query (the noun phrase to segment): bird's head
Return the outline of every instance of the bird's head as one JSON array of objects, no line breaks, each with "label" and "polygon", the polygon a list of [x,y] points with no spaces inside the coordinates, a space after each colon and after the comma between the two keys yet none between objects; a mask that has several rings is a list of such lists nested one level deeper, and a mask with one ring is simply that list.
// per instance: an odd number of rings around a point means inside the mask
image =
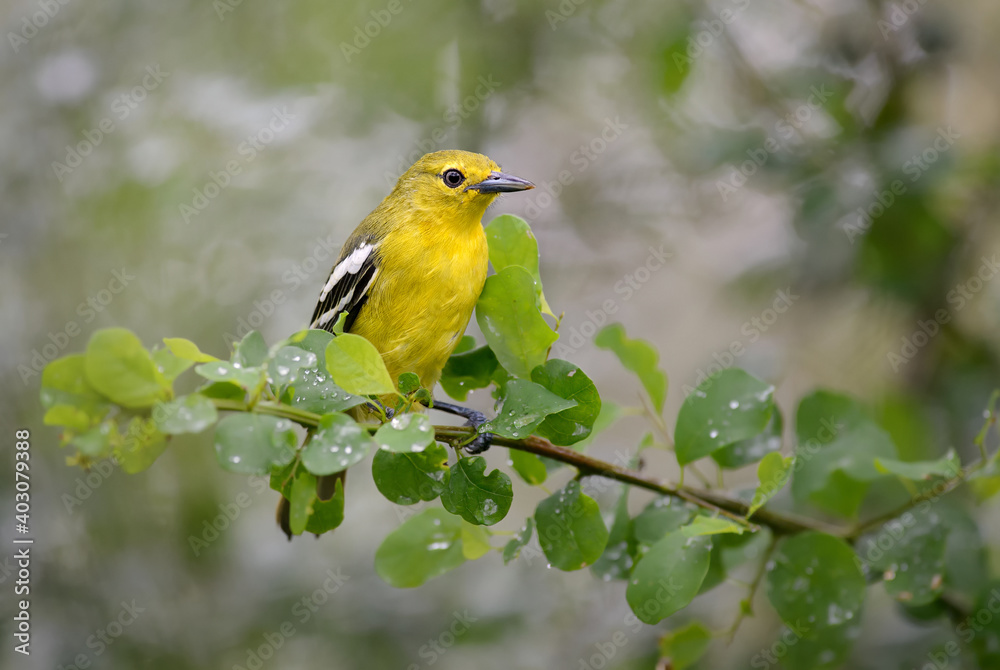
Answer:
[{"label": "bird's head", "polygon": [[447,150],[425,154],[401,176],[397,188],[407,191],[414,205],[421,209],[445,213],[463,217],[475,217],[478,222],[485,210],[501,193],[527,190],[535,187],[530,181],[502,172],[499,165],[485,155],[457,150]]}]

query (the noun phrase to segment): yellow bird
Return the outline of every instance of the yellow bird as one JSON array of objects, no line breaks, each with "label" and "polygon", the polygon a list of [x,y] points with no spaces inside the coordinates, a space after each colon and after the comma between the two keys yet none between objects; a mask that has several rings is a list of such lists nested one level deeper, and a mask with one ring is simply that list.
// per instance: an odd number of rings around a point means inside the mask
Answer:
[{"label": "yellow bird", "polygon": [[[405,372],[415,372],[425,387],[432,388],[466,328],[485,281],[488,264],[487,243],[481,220],[487,208],[502,193],[532,189],[532,182],[502,172],[498,164],[484,155],[449,149],[424,155],[400,177],[393,191],[360,224],[348,239],[321,292],[309,327],[332,330],[342,313],[347,313],[343,330],[365,337],[380,351],[393,381]],[[480,412],[436,401],[433,407],[462,416],[475,426],[486,419]],[[335,475],[320,479],[320,499],[332,497]],[[489,447],[489,436],[482,435],[466,448],[473,453]],[[279,506],[279,520],[287,534],[287,500]]]}]

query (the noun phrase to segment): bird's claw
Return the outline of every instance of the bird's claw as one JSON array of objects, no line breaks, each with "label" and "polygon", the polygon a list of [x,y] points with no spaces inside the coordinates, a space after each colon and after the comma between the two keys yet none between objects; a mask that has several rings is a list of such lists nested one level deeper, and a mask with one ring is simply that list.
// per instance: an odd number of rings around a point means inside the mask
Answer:
[{"label": "bird's claw", "polygon": [[[466,452],[473,455],[482,453],[489,449],[492,443],[493,438],[493,434],[488,432],[477,433],[475,438],[464,446]],[[473,427],[478,432],[479,427],[488,421],[483,412],[473,411],[465,425]]]}]

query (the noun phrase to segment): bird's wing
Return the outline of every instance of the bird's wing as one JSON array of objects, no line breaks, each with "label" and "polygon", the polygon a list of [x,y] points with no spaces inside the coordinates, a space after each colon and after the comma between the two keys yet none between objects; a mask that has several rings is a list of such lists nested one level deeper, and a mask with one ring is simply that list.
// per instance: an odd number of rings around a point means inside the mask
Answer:
[{"label": "bird's wing", "polygon": [[379,271],[376,261],[376,252],[377,244],[371,237],[359,239],[352,245],[345,248],[329,276],[321,292],[311,320],[310,328],[317,328],[332,331],[341,313],[346,311],[348,315],[344,325],[344,331],[348,332],[367,298],[368,292]]}]

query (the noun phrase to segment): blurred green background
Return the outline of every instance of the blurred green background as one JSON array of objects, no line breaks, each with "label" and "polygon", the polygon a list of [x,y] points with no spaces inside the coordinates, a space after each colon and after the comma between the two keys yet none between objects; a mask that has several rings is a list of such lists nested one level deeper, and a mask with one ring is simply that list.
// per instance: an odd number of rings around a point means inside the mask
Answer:
[{"label": "blurred green background", "polygon": [[[587,668],[618,631],[626,636],[605,667],[653,668],[657,636],[687,614],[654,628],[629,624],[623,583],[601,583],[588,573],[548,571],[541,557],[504,567],[498,555],[482,559],[413,591],[394,590],[378,580],[371,565],[377,544],[409,513],[380,497],[361,466],[348,484],[347,520],[333,535],[287,543],[272,521],[276,495],[256,481],[223,473],[216,465],[209,435],[177,439],[153,468],[137,476],[66,468],[55,430],[43,426],[37,391],[43,362],[83,347],[95,328],[116,325],[134,329],[149,346],[168,336],[188,337],[216,356],[251,325],[272,342],[304,326],[340,243],[419,154],[447,147],[481,151],[540,188],[501,200],[490,212],[523,215],[539,237],[547,298],[564,318],[562,356],[584,367],[609,401],[635,403],[634,383],[589,337],[609,319],[657,345],[671,384],[667,415],[673,417],[688,387],[719,365],[738,365],[775,384],[786,414],[815,385],[848,391],[873,404],[906,458],[933,457],[953,445],[968,459],[988,394],[998,385],[1000,146],[1000,5],[983,0],[959,3],[804,0],[669,1],[528,0],[323,2],[34,0],[4,3],[0,61],[1,331],[4,446],[18,427],[32,430],[34,654],[26,660],[3,644],[0,666],[17,668],[389,668]],[[851,668],[922,668],[928,650],[952,633],[946,623],[921,624],[902,617],[886,595],[872,590]],[[780,628],[761,598],[758,617],[743,624],[732,645],[716,644],[700,668],[753,668]],[[727,583],[696,607],[700,617],[723,629],[736,613],[742,590]],[[643,427],[626,419],[594,443],[594,453],[607,458],[635,448]],[[974,512],[987,562],[993,565],[998,534],[994,502]],[[504,528],[514,530],[545,493],[521,485]],[[3,537],[13,536],[13,477],[0,481]],[[10,622],[12,575],[0,566],[3,619]],[[270,639],[280,648],[258,665],[247,656]],[[652,457],[645,468],[666,478],[677,475]],[[749,471],[732,477],[734,487],[755,481]],[[507,454],[494,448],[488,460],[501,465]],[[489,395],[478,393],[472,403],[489,409]],[[196,552],[190,538],[212,539]],[[645,266],[654,252],[670,258]]]}]

